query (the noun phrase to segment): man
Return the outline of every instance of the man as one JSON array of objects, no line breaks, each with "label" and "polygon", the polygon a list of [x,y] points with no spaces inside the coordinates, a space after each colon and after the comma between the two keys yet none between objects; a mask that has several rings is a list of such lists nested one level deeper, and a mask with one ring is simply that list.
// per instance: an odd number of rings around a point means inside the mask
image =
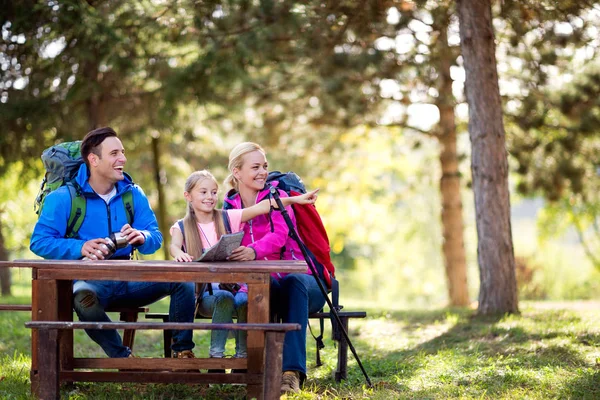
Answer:
[{"label": "man", "polygon": [[[142,189],[133,183],[123,170],[127,160],[123,146],[113,129],[106,127],[88,132],[81,144],[82,164],[75,179],[86,201],[86,210],[83,222],[75,238],[65,238],[71,209],[71,194],[65,185],[47,195],[41,214],[32,234],[30,249],[36,254],[47,259],[79,259],[102,260],[106,258],[117,259],[129,259],[135,247],[141,254],[152,254],[161,247],[162,241],[156,218]],[[194,312],[194,283],[130,282],[108,281],[76,281],[73,288],[74,298],[74,308],[81,321],[111,321],[104,310],[107,306],[126,307],[139,307],[147,305],[167,296],[171,295],[170,320],[176,322],[193,322]],[[131,349],[123,345],[121,338],[116,330],[86,330],[87,334],[98,343],[109,357],[131,357]],[[179,358],[193,358],[192,330],[174,332],[173,355]],[[119,249],[111,257],[104,238],[117,231],[128,241],[126,247]],[[122,196],[131,191],[132,207],[127,211]],[[131,226],[127,221],[127,213],[133,211]]]}]

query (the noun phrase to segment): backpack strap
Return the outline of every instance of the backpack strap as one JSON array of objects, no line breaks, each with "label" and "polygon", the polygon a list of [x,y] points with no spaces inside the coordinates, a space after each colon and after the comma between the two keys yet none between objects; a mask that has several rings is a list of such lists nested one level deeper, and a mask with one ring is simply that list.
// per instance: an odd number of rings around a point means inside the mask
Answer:
[{"label": "backpack strap", "polygon": [[183,219],[179,219],[177,222],[181,232],[182,232],[182,237],[183,235],[184,240],[182,244],[182,248],[180,248],[184,251],[186,251],[185,246],[185,232],[184,228]]},{"label": "backpack strap", "polygon": [[231,234],[232,232],[231,225],[228,213],[227,214],[227,210],[223,209],[221,210],[222,214],[223,224],[224,224],[225,230],[227,234]]},{"label": "backpack strap", "polygon": [[[199,307],[204,291],[208,291],[210,295],[213,295],[212,284],[210,283],[199,283],[199,282],[195,284],[196,288],[196,299],[195,316],[199,314]],[[182,245],[182,250],[186,252],[185,245],[185,233],[183,219],[178,219],[177,223],[183,235],[184,241]]]},{"label": "backpack strap", "polygon": [[134,217],[133,198],[133,193],[130,189],[122,195],[122,199],[124,207],[126,211],[126,215],[128,223],[130,226],[133,222]]},{"label": "backpack strap", "polygon": [[70,182],[66,184],[71,198],[71,209],[67,225],[65,236],[67,238],[77,238],[79,229],[81,228],[85,215],[87,202],[78,184],[74,182]]},{"label": "backpack strap", "polygon": [[[76,182],[72,181],[65,184],[69,191],[71,199],[71,209],[67,226],[65,238],[78,238],[78,233],[83,223],[86,212],[87,202],[85,197],[82,192],[81,187]],[[134,214],[134,210],[133,195],[132,191],[127,191],[121,196],[126,213],[127,220],[129,225],[133,224]]]}]

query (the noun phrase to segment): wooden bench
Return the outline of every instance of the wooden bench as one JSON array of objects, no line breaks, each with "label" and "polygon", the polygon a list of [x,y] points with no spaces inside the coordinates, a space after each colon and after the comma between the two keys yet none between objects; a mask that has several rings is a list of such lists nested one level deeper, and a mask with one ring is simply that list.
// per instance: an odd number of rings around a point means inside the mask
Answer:
[{"label": "wooden bench", "polygon": [[[300,324],[282,324],[276,323],[256,324],[168,323],[110,322],[29,321],[25,323],[25,327],[38,330],[39,398],[44,399],[60,398],[60,381],[129,382],[192,383],[240,383],[251,384],[263,381],[263,392],[261,398],[271,400],[280,398],[283,341],[287,331],[300,330]],[[258,331],[263,333],[265,344],[263,373],[241,372],[228,374],[216,373],[199,373],[199,369],[248,369],[247,358],[209,359],[205,358],[185,359],[141,358],[75,358],[72,370],[62,370],[57,339],[59,330],[74,330],[76,329],[173,330],[215,330],[222,329],[244,331]],[[122,371],[75,371],[75,369],[116,369]]]},{"label": "wooden bench", "polygon": [[[118,312],[120,316],[120,321],[125,322],[137,322],[139,313],[146,313],[150,310],[146,307],[131,308],[123,307],[109,307],[104,311],[109,312]],[[32,311],[32,305],[18,304],[0,304],[0,311]],[[133,348],[135,337],[135,330],[127,329],[123,333],[122,343],[129,348]]]},{"label": "wooden bench", "polygon": [[[337,366],[334,375],[334,377],[336,382],[347,379],[348,344],[342,334],[338,344]],[[348,332],[349,319],[354,318],[366,318],[366,312],[362,311],[339,311],[338,313],[344,329]],[[172,333],[164,329],[163,338],[164,355],[166,359],[171,357],[171,349]],[[166,313],[145,313],[145,319],[160,319],[165,323],[169,322],[169,315]],[[322,318],[329,319],[331,314],[327,312],[318,312],[309,315],[309,319],[318,319]],[[197,316],[195,318],[210,319],[210,317]]]},{"label": "wooden bench", "polygon": [[32,309],[31,305],[13,304],[0,304],[0,311],[31,311]]}]

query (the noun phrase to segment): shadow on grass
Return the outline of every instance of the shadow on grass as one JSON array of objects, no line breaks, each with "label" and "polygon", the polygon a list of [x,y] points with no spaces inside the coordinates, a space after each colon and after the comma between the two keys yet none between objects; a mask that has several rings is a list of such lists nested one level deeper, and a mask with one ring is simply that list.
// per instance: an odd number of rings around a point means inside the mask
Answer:
[{"label": "shadow on grass", "polygon": [[[500,324],[505,316],[491,317],[474,316],[472,310],[460,309],[447,309],[428,311],[392,311],[368,310],[368,319],[384,319],[401,327],[397,337],[411,337],[416,344],[408,344],[406,349],[382,353],[379,344],[373,341],[360,339],[360,329],[356,329],[350,335],[368,375],[376,386],[395,385],[397,392],[407,396],[421,398],[462,396],[472,388],[476,393],[495,396],[512,395],[520,390],[531,393],[548,384],[553,378],[553,371],[561,369],[564,373],[559,382],[564,388],[559,398],[600,398],[600,372],[588,373],[589,365],[581,346],[598,346],[600,335],[593,333],[574,334],[570,326],[580,321],[579,317],[560,312],[549,312],[561,321],[555,330],[528,331],[527,324],[542,322],[548,325],[548,319],[539,314],[517,317],[514,323]],[[420,341],[419,334],[429,327],[447,323],[452,319],[458,321],[448,329],[432,338]],[[410,390],[408,385],[412,378],[420,378],[425,373],[428,379],[437,381],[434,387]],[[348,381],[343,386],[359,385],[365,382],[358,366],[354,362],[349,370]],[[332,385],[331,378],[317,379],[317,386]],[[436,372],[434,363],[446,364]],[[582,397],[582,393],[594,393],[589,395]],[[527,327],[517,326],[522,322]]]}]

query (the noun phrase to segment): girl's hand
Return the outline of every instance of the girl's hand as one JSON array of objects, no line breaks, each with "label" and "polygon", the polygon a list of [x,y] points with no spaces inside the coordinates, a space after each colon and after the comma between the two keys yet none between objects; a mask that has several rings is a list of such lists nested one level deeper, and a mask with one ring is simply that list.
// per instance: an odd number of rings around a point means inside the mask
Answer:
[{"label": "girl's hand", "polygon": [[176,261],[181,262],[191,262],[193,261],[193,257],[190,255],[184,252],[182,252],[176,256],[175,259]]},{"label": "girl's hand", "polygon": [[296,204],[314,204],[316,201],[318,196],[317,195],[319,188],[314,190],[306,193],[300,196],[291,197],[289,198],[293,199]]},{"label": "girl's hand", "polygon": [[232,261],[248,261],[255,260],[256,254],[254,250],[255,249],[249,248],[251,247],[240,246],[232,252],[232,253],[227,259],[227,260]]}]

